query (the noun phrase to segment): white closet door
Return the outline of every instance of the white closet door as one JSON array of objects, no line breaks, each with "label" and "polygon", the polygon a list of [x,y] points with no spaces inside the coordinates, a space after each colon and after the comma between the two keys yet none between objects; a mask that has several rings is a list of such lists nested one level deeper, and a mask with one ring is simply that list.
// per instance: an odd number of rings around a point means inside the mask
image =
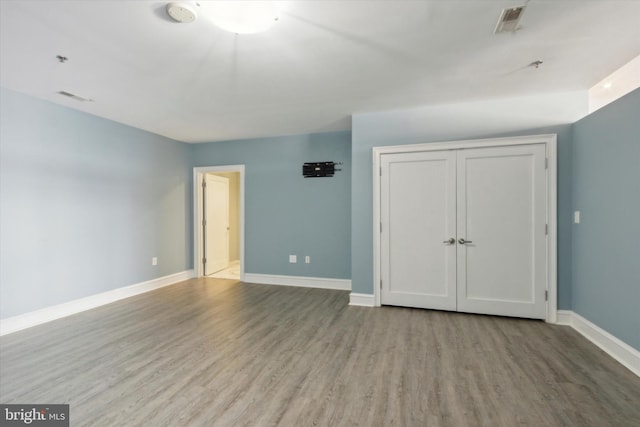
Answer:
[{"label": "white closet door", "polygon": [[455,153],[447,151],[408,153],[383,155],[381,161],[381,239],[382,275],[381,304],[449,310],[456,310],[456,243],[444,243],[451,238],[455,238],[456,205],[455,194],[456,179],[455,172]]},{"label": "white closet door", "polygon": [[546,311],[545,295],[546,283],[546,194],[545,145],[540,144],[459,150],[457,156],[457,197],[458,201],[457,228],[458,250],[457,277],[458,311],[544,319]]}]

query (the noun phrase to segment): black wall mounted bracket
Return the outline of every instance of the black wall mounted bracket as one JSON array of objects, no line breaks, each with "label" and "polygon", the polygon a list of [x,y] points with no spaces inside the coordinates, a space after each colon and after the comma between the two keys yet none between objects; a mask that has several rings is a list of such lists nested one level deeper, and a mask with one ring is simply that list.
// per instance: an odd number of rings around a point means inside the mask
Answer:
[{"label": "black wall mounted bracket", "polygon": [[336,170],[337,171],[341,171],[341,169],[336,169],[335,165],[342,165],[342,162],[310,162],[308,163],[304,163],[302,169],[303,176],[306,178],[315,177],[333,177]]}]

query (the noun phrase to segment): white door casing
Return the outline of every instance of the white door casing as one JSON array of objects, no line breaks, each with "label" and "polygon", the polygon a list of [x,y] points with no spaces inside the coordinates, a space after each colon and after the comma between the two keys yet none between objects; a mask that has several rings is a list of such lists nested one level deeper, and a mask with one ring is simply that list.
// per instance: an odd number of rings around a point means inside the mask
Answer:
[{"label": "white door casing", "polygon": [[207,173],[224,173],[235,172],[239,174],[238,213],[238,223],[240,270],[240,280],[244,280],[245,273],[244,228],[245,219],[244,211],[245,165],[225,165],[221,166],[214,166],[194,167],[193,170],[193,234],[193,263],[195,276],[200,277],[204,276],[204,266],[202,261],[204,257],[204,238],[202,225],[204,218],[203,213],[204,209],[203,204],[203,192],[202,181]]},{"label": "white door casing", "polygon": [[[557,180],[556,135],[533,135],[535,136],[500,138],[384,147],[373,147],[374,179],[374,305],[379,306],[383,297],[385,277],[391,277],[383,263],[388,256],[389,239],[380,229],[384,212],[383,203],[384,169],[383,165],[385,157],[392,154],[458,150],[463,149],[471,155],[475,155],[470,149],[493,147],[518,147],[524,145],[537,144],[534,163],[537,171],[543,170],[542,174],[529,175],[531,184],[535,183],[535,189],[528,193],[538,198],[537,206],[543,205],[544,209],[535,211],[530,217],[534,223],[532,233],[540,235],[547,225],[548,234],[544,239],[536,238],[536,243],[529,253],[535,260],[533,280],[538,284],[529,303],[524,303],[527,291],[523,288],[511,290],[512,294],[506,301],[529,307],[529,312],[523,315],[527,317],[543,318],[550,322],[556,322],[557,299],[556,224],[556,186]],[[490,294],[491,286],[480,287],[481,282],[468,282],[464,275],[461,279],[459,270],[456,275],[457,283],[463,283],[464,288],[458,288],[464,311],[487,312],[476,305],[494,306],[488,309],[495,314],[513,315],[520,316],[520,313],[496,311],[495,305],[500,306],[503,301]],[[464,263],[478,261],[482,251],[473,252],[474,244],[456,244],[456,250],[461,252]],[[531,158],[530,154],[519,153],[514,160],[506,162],[513,165],[532,164],[529,160],[524,161],[518,157]],[[471,205],[471,233],[478,231],[474,227],[479,217]],[[469,189],[472,193],[487,184],[469,177],[473,182]],[[457,234],[466,232],[470,224],[463,221],[461,229],[457,231],[455,238],[464,237],[468,240],[475,240],[469,236],[458,236]],[[522,211],[524,207],[519,203],[513,209]],[[482,166],[483,161],[478,160],[472,167]],[[498,194],[495,202],[508,197]],[[470,308],[464,305],[468,303],[476,306]],[[545,157],[548,163],[545,173]],[[485,163],[496,161],[489,158]],[[505,283],[496,285],[496,290]],[[505,223],[507,228],[514,225]],[[498,244],[492,240],[491,246]],[[542,258],[543,262],[538,262]]]}]

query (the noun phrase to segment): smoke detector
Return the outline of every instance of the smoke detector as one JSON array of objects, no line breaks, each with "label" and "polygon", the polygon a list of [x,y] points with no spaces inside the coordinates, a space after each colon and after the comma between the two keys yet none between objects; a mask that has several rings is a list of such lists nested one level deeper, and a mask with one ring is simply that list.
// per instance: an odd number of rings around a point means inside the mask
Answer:
[{"label": "smoke detector", "polygon": [[523,5],[515,7],[503,9],[495,29],[494,34],[505,32],[514,32],[519,29],[519,24],[523,14],[526,6]]},{"label": "smoke detector", "polygon": [[168,14],[171,18],[177,22],[184,23],[190,23],[196,21],[197,15],[195,8],[189,4],[180,2],[171,2],[166,5],[166,10]]}]

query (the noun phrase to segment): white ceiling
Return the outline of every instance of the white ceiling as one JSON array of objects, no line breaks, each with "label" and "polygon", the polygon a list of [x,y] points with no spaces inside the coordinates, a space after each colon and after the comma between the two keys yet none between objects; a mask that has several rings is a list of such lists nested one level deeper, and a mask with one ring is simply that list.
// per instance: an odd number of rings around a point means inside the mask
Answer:
[{"label": "white ceiling", "polygon": [[[185,142],[201,142],[350,129],[351,114],[585,90],[640,53],[640,0],[533,0],[528,3],[519,32],[494,35],[493,30],[503,8],[523,4],[526,0],[336,1],[300,1],[280,2],[281,18],[269,32],[255,35],[237,35],[225,32],[202,18],[191,24],[179,24],[168,19],[163,1],[116,1],[0,0],[0,84],[4,87]],[[95,100],[81,103],[55,93],[62,90]],[[539,69],[526,66],[536,60],[545,61]],[[67,63],[58,63],[58,54],[68,57]]]}]

